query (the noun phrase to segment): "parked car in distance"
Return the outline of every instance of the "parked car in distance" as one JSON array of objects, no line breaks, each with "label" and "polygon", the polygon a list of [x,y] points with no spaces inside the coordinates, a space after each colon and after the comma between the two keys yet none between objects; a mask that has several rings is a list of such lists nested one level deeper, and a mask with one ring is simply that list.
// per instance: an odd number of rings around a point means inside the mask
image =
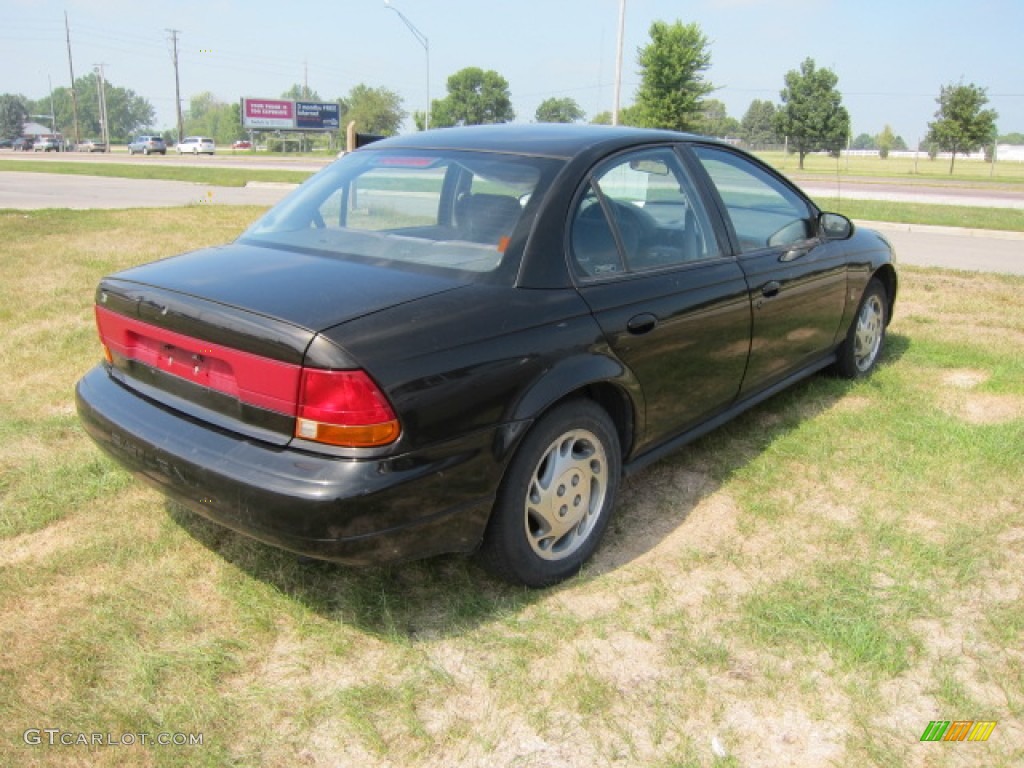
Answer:
[{"label": "parked car in distance", "polygon": [[163,138],[159,136],[146,135],[137,137],[128,144],[128,151],[130,155],[141,153],[147,156],[154,153],[158,153],[162,155],[166,155],[167,147]]},{"label": "parked car in distance", "polygon": [[109,275],[97,287],[95,312],[104,359],[76,385],[77,408],[87,433],[119,462],[204,517],[262,541],[312,557],[356,565],[475,550],[486,567],[503,579],[540,588],[577,574],[609,524],[621,476],[644,467],[807,376],[829,367],[845,378],[867,377],[879,361],[898,288],[890,243],[839,214],[823,212],[792,183],[758,159],[724,142],[679,133],[608,126],[504,125],[445,129],[385,139],[347,154],[308,180],[229,245],[192,252]]},{"label": "parked car in distance", "polygon": [[215,142],[211,138],[196,136],[190,136],[185,138],[175,146],[178,154],[206,154],[213,155],[215,152]]},{"label": "parked car in distance", "polygon": [[34,140],[23,137],[13,139],[12,144],[12,149],[16,151],[29,151],[33,150]]},{"label": "parked car in distance", "polygon": [[0,148],[12,148],[14,139],[0,139]]},{"label": "parked car in distance", "polygon": [[100,140],[94,139],[86,139],[77,145],[77,151],[82,152],[106,152],[106,144]]},{"label": "parked car in distance", "polygon": [[245,150],[252,149],[252,143],[247,140],[237,140],[232,145],[232,149],[237,150]]},{"label": "parked car in distance", "polygon": [[33,144],[33,150],[46,152],[55,151],[60,151],[62,147],[62,143],[59,139],[51,137],[39,137]]}]

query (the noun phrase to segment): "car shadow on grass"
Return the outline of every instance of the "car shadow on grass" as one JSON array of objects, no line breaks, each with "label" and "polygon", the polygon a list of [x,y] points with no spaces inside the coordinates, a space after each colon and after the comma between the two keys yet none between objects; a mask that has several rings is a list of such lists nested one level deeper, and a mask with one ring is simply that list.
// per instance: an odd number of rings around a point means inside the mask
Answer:
[{"label": "car shadow on grass", "polygon": [[[501,583],[487,574],[470,556],[450,555],[388,566],[357,568],[300,558],[210,522],[169,500],[165,505],[169,517],[192,538],[251,578],[270,587],[264,599],[294,602],[324,618],[384,638],[415,641],[462,634],[482,624],[513,616],[552,591],[534,591]],[[717,491],[737,472],[771,445],[804,422],[830,409],[857,385],[823,374],[799,383],[672,455],[626,479],[605,541],[580,576],[552,589],[571,591],[644,557],[686,523],[693,510]],[[909,349],[910,339],[890,334],[881,367],[893,365]]]},{"label": "car shadow on grass", "polygon": [[[717,493],[732,476],[789,433],[839,404],[858,385],[824,371],[785,390],[667,457],[625,479],[619,493],[616,513],[602,546],[586,567],[586,574],[595,578],[642,559],[686,523],[694,509]],[[910,337],[890,333],[879,365],[880,371],[897,363],[910,347]],[[687,542],[691,547],[700,548],[700,538]]]}]

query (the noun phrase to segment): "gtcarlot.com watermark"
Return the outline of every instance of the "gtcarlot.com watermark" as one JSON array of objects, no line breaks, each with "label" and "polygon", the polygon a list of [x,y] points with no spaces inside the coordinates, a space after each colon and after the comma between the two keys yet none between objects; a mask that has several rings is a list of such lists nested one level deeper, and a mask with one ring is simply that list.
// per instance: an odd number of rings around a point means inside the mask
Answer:
[{"label": "gtcarlot.com watermark", "polygon": [[157,733],[145,732],[125,732],[121,733],[103,732],[82,732],[68,731],[57,728],[30,728],[25,730],[22,737],[25,744],[32,746],[71,747],[75,746],[94,747],[155,746],[183,747],[203,745],[203,733],[161,732]]}]

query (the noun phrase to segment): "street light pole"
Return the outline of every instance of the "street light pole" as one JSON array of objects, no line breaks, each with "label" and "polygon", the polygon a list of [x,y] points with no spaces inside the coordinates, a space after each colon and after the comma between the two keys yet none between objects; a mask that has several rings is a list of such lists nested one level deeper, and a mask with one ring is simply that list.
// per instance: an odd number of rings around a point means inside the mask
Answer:
[{"label": "street light pole", "polygon": [[400,10],[391,5],[390,0],[384,0],[385,7],[395,12],[407,27],[417,40],[424,48],[426,56],[426,97],[427,101],[424,124],[427,131],[430,127],[431,102],[430,101],[430,62],[429,41],[427,37],[416,28]]}]

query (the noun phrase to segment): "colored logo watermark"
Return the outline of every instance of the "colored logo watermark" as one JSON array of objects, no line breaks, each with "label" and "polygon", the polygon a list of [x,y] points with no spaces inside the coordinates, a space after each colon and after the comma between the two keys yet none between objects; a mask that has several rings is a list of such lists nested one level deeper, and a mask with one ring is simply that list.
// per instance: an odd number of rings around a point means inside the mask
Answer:
[{"label": "colored logo watermark", "polygon": [[997,724],[997,721],[930,721],[920,739],[923,742],[954,741],[987,741]]}]

